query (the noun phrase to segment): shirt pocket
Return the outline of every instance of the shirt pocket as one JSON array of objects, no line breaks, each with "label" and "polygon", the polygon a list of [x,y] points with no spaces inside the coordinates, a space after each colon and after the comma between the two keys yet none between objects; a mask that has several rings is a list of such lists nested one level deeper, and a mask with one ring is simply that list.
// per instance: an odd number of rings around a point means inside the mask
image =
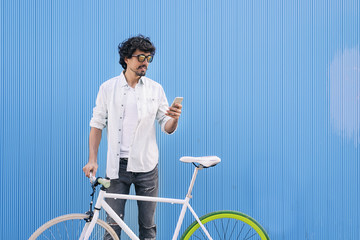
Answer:
[{"label": "shirt pocket", "polygon": [[147,113],[148,115],[152,116],[156,115],[157,112],[159,107],[159,99],[154,97],[149,97],[146,99],[146,103]]}]

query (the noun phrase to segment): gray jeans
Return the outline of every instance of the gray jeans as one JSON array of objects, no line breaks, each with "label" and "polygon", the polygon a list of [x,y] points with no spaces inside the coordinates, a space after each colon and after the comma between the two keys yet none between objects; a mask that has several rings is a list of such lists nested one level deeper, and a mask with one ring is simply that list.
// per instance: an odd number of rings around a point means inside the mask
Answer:
[{"label": "gray jeans", "polygon": [[[158,197],[158,170],[157,166],[151,172],[142,173],[126,172],[127,163],[127,159],[121,159],[120,161],[119,178],[111,180],[111,186],[107,190],[108,193],[129,194],[131,184],[134,184],[136,195]],[[149,240],[156,239],[155,211],[156,207],[156,202],[137,201],[138,209],[139,237],[142,240]],[[106,199],[106,201],[123,220],[124,218],[124,212],[126,200],[120,199]],[[107,221],[117,233],[120,239],[121,229],[110,216],[107,216]],[[110,239],[112,238],[105,233],[104,239]]]}]

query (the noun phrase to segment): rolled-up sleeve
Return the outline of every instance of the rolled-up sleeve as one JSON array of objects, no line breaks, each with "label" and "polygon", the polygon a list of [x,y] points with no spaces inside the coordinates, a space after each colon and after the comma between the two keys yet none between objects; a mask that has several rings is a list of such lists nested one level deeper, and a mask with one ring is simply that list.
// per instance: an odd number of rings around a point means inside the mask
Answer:
[{"label": "rolled-up sleeve", "polygon": [[161,127],[162,132],[163,132],[169,135],[173,134],[176,130],[177,128],[171,133],[166,132],[165,128],[165,124],[172,118],[170,117],[165,115],[166,111],[168,110],[169,106],[165,93],[162,87],[161,88],[159,99],[159,106],[156,118],[158,122]]},{"label": "rolled-up sleeve", "polygon": [[96,105],[93,109],[93,115],[90,121],[90,126],[93,127],[97,128],[102,130],[105,126],[106,127],[108,119],[108,113],[106,99],[106,93],[104,87],[104,85],[101,85],[98,93],[96,101]]}]

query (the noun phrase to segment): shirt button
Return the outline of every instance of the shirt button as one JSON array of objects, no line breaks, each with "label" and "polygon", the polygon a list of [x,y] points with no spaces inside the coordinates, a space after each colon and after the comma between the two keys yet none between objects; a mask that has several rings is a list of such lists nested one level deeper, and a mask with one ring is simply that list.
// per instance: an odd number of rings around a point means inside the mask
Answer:
[{"label": "shirt button", "polygon": [[118,130],[121,131],[121,129]]},{"label": "shirt button", "polygon": [[122,117],[119,118],[122,119]]}]

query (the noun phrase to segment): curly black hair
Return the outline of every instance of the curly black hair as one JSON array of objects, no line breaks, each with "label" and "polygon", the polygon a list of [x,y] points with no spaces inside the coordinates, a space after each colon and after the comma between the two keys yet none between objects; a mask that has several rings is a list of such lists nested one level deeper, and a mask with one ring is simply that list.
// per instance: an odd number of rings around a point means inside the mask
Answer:
[{"label": "curly black hair", "polygon": [[151,42],[149,37],[146,37],[142,35],[138,35],[138,36],[128,38],[120,44],[118,46],[118,53],[119,51],[120,58],[119,63],[126,71],[127,65],[125,62],[125,57],[130,58],[131,58],[134,52],[138,49],[144,52],[148,52],[153,55],[155,55],[155,51],[156,49],[152,42]]}]

